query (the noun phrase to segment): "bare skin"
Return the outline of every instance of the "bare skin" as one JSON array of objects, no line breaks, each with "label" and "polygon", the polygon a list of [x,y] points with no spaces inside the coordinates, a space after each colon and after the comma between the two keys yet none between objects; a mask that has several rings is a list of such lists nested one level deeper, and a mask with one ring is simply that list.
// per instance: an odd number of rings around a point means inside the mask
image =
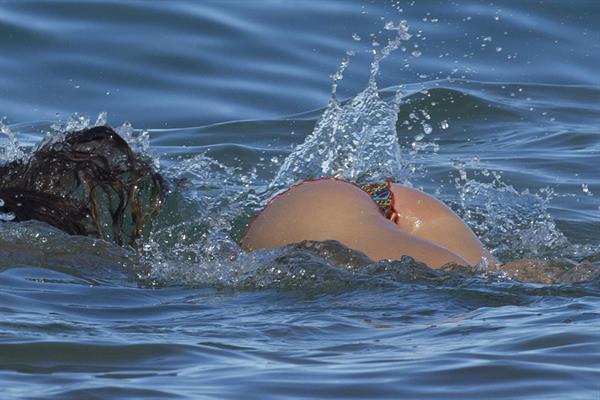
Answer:
[{"label": "bare skin", "polygon": [[479,239],[460,217],[453,212],[449,207],[434,197],[418,190],[401,186],[393,183],[391,187],[395,200],[395,206],[399,214],[397,226],[402,230],[421,239],[428,240],[461,256],[472,265],[476,265],[484,258],[493,263],[493,257],[483,246]]},{"label": "bare skin", "polygon": [[434,268],[450,263],[465,265],[475,265],[488,254],[474,234],[455,213],[438,200],[422,192],[397,185],[391,186],[395,199],[395,206],[401,217],[396,224],[384,218],[370,196],[353,184],[332,178],[304,182],[275,197],[251,224],[242,242],[242,248],[249,250],[279,247],[305,240],[336,240],[348,247],[363,252],[373,260],[400,259],[405,254]]}]

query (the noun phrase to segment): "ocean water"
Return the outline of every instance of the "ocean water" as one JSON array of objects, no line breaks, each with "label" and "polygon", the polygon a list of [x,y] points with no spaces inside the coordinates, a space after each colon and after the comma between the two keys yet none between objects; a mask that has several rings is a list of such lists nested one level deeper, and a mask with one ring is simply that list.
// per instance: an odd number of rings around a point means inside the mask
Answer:
[{"label": "ocean water", "polygon": [[107,124],[116,127],[138,152],[150,157],[172,186],[167,205],[137,252],[95,239],[68,236],[39,222],[0,223],[0,388],[5,399],[206,399],[253,398],[600,399],[600,278],[592,273],[583,280],[548,276],[541,282],[522,282],[481,268],[476,274],[438,273],[407,262],[381,262],[353,269],[334,244],[318,249],[298,246],[243,254],[237,245],[247,223],[272,195],[303,178],[335,175],[359,181],[388,177],[438,196],[459,213],[500,260],[569,258],[597,268],[600,257],[600,27],[600,3],[593,1],[336,1],[332,0],[188,1],[13,1],[0,1],[0,101],[2,162],[27,155],[41,139],[62,130]]}]

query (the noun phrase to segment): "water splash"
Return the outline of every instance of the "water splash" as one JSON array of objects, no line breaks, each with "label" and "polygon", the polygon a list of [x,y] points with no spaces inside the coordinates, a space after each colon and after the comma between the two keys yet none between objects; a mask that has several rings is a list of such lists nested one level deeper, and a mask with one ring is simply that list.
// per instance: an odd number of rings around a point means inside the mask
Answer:
[{"label": "water splash", "polygon": [[106,111],[102,112],[98,115],[95,123],[94,126],[106,126],[108,122],[108,116]]},{"label": "water splash", "polygon": [[446,202],[451,205],[460,216],[473,230],[483,243],[502,262],[525,258],[555,258],[566,257],[582,259],[598,253],[600,248],[596,246],[572,244],[557,226],[556,222],[548,210],[550,202],[558,196],[551,188],[546,187],[534,193],[527,189],[519,191],[512,186],[504,182],[500,173],[483,168],[479,164],[479,158],[477,157],[469,163],[474,167],[471,173],[467,170],[467,163],[457,160],[452,163],[458,175],[455,179],[455,188],[458,196],[440,195]]},{"label": "water splash", "polygon": [[[155,168],[159,169],[160,161],[158,155],[153,153],[150,148],[150,135],[148,130],[135,130],[130,122],[126,121],[120,126],[115,128],[115,130],[130,146],[134,152],[150,157],[153,161]],[[107,124],[105,120],[103,124]]]},{"label": "water splash", "polygon": [[[90,117],[78,113],[74,113],[68,117],[66,121],[63,121],[59,119],[54,122],[50,127],[51,129],[49,134],[61,134],[65,132],[81,130],[85,129],[90,127]],[[106,113],[101,113],[104,117],[106,120]]]},{"label": "water splash", "polygon": [[13,221],[16,217],[14,213],[12,212],[5,213],[1,212],[0,213],[0,221],[5,222]]},{"label": "water splash", "polygon": [[[0,221],[7,222],[9,221],[13,221],[16,217],[14,213],[13,212],[3,213],[5,212],[0,212]],[[0,199],[0,208],[4,207],[5,203],[5,202],[1,197]]]},{"label": "water splash", "polygon": [[344,103],[339,102],[336,96],[337,86],[348,66],[351,53],[343,60],[333,78],[331,99],[313,131],[286,159],[271,183],[272,187],[283,188],[303,179],[333,176],[355,181],[367,181],[391,178],[402,180],[406,177],[396,130],[396,125],[401,98],[400,90],[396,91],[389,99],[383,99],[379,94],[376,79],[382,61],[398,48],[401,42],[410,39],[407,23],[403,21],[397,25],[386,23],[385,28],[396,33],[381,50],[375,50],[375,55],[371,65],[370,75],[367,87],[352,99]]},{"label": "water splash", "polygon": [[[107,111],[100,112],[93,123],[90,117],[79,113],[75,113],[68,117],[66,121],[56,120],[50,127],[43,140],[38,144],[37,148],[55,143],[64,140],[65,134],[68,132],[78,131],[99,126],[106,126],[109,124]],[[149,130],[135,130],[131,123],[127,121],[114,129],[129,145],[135,153],[145,157],[151,162],[156,170],[160,170],[160,159],[158,155],[151,150]]]},{"label": "water splash", "polygon": [[519,258],[533,258],[546,257],[552,255],[558,256],[566,250],[570,244],[562,232],[558,229],[554,220],[547,210],[548,204],[554,195],[550,189],[537,193],[532,193],[528,190],[518,191],[510,185],[506,185],[500,181],[495,183],[486,183],[473,179],[467,179],[459,188],[459,198],[462,217],[472,228],[485,245],[492,250],[497,257],[504,260]]},{"label": "water splash", "polygon": [[266,194],[257,187],[257,174],[255,168],[245,172],[239,167],[226,165],[204,154],[199,154],[174,164],[162,172],[175,186],[159,218],[144,247],[145,258],[154,265],[152,277],[160,281],[166,278],[170,281],[181,269],[188,277],[205,277],[208,282],[222,282],[236,267],[232,262],[241,256],[242,252],[237,242],[245,227],[244,219],[249,210],[254,210],[265,200]]},{"label": "water splash", "polygon": [[[59,119],[53,122],[42,141],[35,147],[34,151],[38,148],[51,145],[64,140],[66,133],[76,131],[83,130],[95,126],[102,126],[98,124],[92,126],[90,117],[79,113],[74,113],[68,117],[66,121],[63,121]],[[97,123],[102,122],[106,123],[107,117],[107,112],[101,112],[97,118]]]},{"label": "water splash", "polygon": [[0,159],[0,162],[4,164],[23,159],[25,157],[25,153],[23,152],[15,135],[12,131],[8,125],[6,125],[5,120],[0,120],[0,132],[6,137],[8,141],[7,145],[3,147],[4,151]]}]

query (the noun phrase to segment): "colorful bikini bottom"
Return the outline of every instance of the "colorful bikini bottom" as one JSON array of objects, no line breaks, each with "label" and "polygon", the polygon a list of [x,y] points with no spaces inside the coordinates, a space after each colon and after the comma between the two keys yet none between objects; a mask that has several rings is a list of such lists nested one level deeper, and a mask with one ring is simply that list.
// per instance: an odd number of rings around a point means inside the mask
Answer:
[{"label": "colorful bikini bottom", "polygon": [[394,206],[394,195],[391,189],[391,181],[387,181],[383,183],[371,183],[359,186],[361,189],[371,196],[372,200],[376,203],[384,217],[392,222],[396,223],[398,219],[398,214]]}]

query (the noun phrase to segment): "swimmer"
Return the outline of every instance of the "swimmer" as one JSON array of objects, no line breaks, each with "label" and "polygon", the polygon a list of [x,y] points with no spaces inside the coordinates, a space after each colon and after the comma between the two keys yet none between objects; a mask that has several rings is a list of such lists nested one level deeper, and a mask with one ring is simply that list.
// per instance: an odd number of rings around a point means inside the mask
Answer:
[{"label": "swimmer", "polygon": [[492,258],[472,231],[451,209],[435,198],[423,192],[388,182],[358,186],[350,182],[334,178],[304,181],[272,199],[250,225],[242,241],[242,247],[247,250],[278,247],[307,240],[336,240],[348,247],[362,252],[373,260],[398,259],[407,255],[435,269],[449,263],[474,266],[482,261],[493,262]]},{"label": "swimmer", "polygon": [[[498,264],[471,230],[450,208],[428,194],[390,182],[373,183],[361,186],[335,177],[303,181],[274,197],[249,226],[241,242],[242,248],[249,251],[265,248],[274,248],[305,241],[336,241],[348,248],[362,252],[372,260],[396,260],[409,256],[434,268],[455,264],[472,267],[484,260],[491,268],[501,271],[516,280],[544,283],[570,282],[600,275],[598,268],[586,261],[579,263],[566,259],[544,260],[516,260],[503,264]],[[38,220],[49,224],[69,234],[95,237],[133,248],[140,248],[140,240],[164,204],[166,189],[164,179],[153,169],[151,161],[134,153],[125,140],[109,127],[102,126],[69,133],[42,143],[27,160],[16,160],[0,167],[0,219],[6,221]]]},{"label": "swimmer", "polygon": [[[420,191],[388,182],[360,186],[335,178],[304,181],[275,197],[250,225],[241,243],[243,249],[250,250],[279,247],[307,240],[319,241],[335,240],[352,249],[360,251],[373,260],[399,259],[405,254],[436,268],[448,263],[475,265],[485,258],[492,258],[471,230],[452,210],[435,198]],[[110,127],[95,127],[65,134],[64,139],[44,142],[27,161],[16,161],[0,168],[0,197],[3,201],[0,212],[13,217],[14,221],[41,220],[70,234],[93,236],[113,241],[120,245],[133,245],[156,215],[164,199],[164,180],[153,169],[150,162],[135,154],[124,140]]]},{"label": "swimmer", "polygon": [[[335,240],[348,248],[362,252],[372,260],[396,260],[409,256],[435,269],[450,264],[472,267],[485,260],[490,268],[518,281],[549,284],[585,281],[600,276],[600,270],[589,261],[577,262],[566,259],[523,259],[501,264],[494,259],[464,222],[442,202],[423,192],[388,182],[373,183],[361,186],[337,178],[323,178],[299,183],[271,200],[249,226],[241,242],[242,249],[249,250],[279,247],[294,243]],[[147,232],[165,201],[165,181],[153,168],[150,161],[132,151],[127,142],[109,127],[102,126],[67,133],[61,138],[43,142],[27,160],[17,160],[0,167],[0,220],[20,221],[37,220],[51,225],[69,234],[95,237],[141,250],[141,237]]]}]

